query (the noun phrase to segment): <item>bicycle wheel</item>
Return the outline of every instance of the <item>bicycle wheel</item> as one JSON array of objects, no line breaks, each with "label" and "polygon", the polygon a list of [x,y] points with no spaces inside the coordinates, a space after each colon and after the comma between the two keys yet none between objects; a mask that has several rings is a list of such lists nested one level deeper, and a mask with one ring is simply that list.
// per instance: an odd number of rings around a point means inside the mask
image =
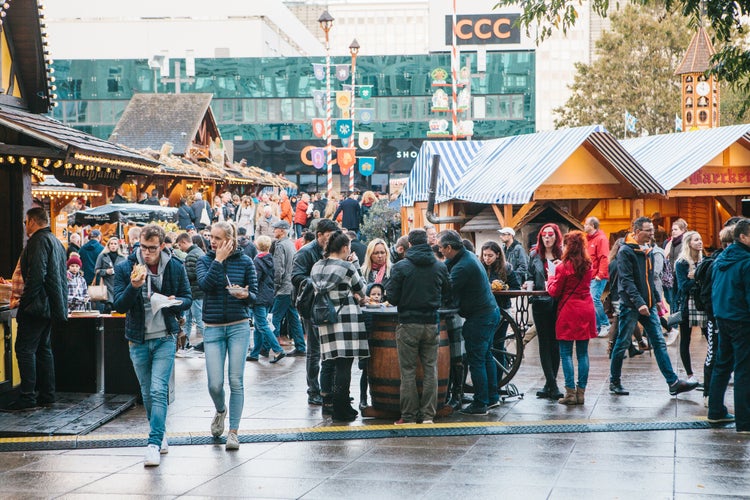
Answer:
[{"label": "bicycle wheel", "polygon": [[518,370],[523,358],[523,338],[521,330],[510,314],[501,308],[501,321],[495,333],[491,350],[496,363],[498,376],[498,388],[501,388],[510,382]]}]

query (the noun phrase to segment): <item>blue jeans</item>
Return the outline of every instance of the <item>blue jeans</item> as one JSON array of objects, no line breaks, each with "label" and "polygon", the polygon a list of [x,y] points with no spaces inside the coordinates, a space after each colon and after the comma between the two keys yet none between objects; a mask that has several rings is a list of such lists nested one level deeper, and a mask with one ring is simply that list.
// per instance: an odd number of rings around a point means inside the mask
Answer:
[{"label": "blue jeans", "polygon": [[709,418],[721,418],[727,413],[727,409],[724,405],[724,397],[731,373],[734,371],[734,406],[737,431],[750,431],[750,336],[748,332],[750,328],[750,323],[718,319],[719,330],[717,355],[711,378],[708,415]]},{"label": "blue jeans", "polygon": [[192,329],[193,321],[196,326],[196,333],[202,337],[204,333],[205,327],[202,316],[203,299],[193,299],[191,307],[185,311],[185,319],[186,321],[185,326],[186,328],[185,333],[187,338],[189,339]]},{"label": "blue jeans", "polygon": [[598,332],[601,327],[610,327],[610,322],[604,310],[601,298],[608,281],[607,279],[603,279],[599,280],[593,279],[590,284],[590,291],[593,301],[595,310],[597,331]]},{"label": "blue jeans", "polygon": [[217,326],[207,326],[204,335],[204,348],[208,381],[208,390],[217,411],[225,411],[226,407],[225,402],[224,380],[225,360],[229,359],[228,376],[230,389],[229,412],[230,429],[238,429],[244,405],[244,374],[247,351],[250,343],[250,326],[248,320],[237,324]]},{"label": "blue jeans", "polygon": [[307,392],[309,396],[317,396],[323,394],[327,395],[332,393],[335,368],[333,360],[327,360],[321,363],[320,345],[320,341],[318,329],[314,326],[310,320],[304,319],[304,325],[307,332],[308,348],[306,352]]},{"label": "blue jeans", "polygon": [[589,373],[588,340],[578,340],[574,341],[558,340],[562,367],[565,381],[565,387],[569,389],[576,389],[575,377],[575,373],[573,361],[573,344],[575,343],[578,366],[578,381],[577,386],[582,389],[586,388]]},{"label": "blue jeans", "polygon": [[498,400],[497,381],[497,368],[491,352],[491,348],[495,332],[500,322],[500,310],[496,307],[493,313],[469,316],[465,321],[462,330],[474,391],[474,403],[485,406]]},{"label": "blue jeans", "polygon": [[141,344],[129,342],[129,353],[135,372],[140,384],[143,401],[150,427],[148,443],[160,446],[165,432],[165,426],[168,402],[168,385],[174,364],[176,345],[176,339],[172,334],[168,336],[156,339],[148,340]]},{"label": "blue jeans", "polygon": [[288,323],[289,332],[295,344],[295,349],[301,352],[305,352],[306,348],[305,341],[298,312],[291,302],[291,295],[276,295],[272,308],[272,322],[274,330],[274,334],[279,335],[282,319],[286,316]]},{"label": "blue jeans", "polygon": [[249,356],[258,358],[262,348],[270,349],[279,354],[283,350],[274,334],[271,330],[267,318],[267,310],[266,306],[256,304],[253,308],[254,330],[253,340],[254,344]]},{"label": "blue jeans", "polygon": [[641,315],[637,310],[621,301],[620,306],[617,337],[613,348],[610,369],[610,381],[614,383],[620,383],[623,360],[626,352],[631,344],[632,333],[637,321],[644,327],[644,331],[647,335],[659,368],[668,385],[674,384],[678,379],[673,369],[669,357],[656,310],[656,306],[651,307],[649,316]]}]

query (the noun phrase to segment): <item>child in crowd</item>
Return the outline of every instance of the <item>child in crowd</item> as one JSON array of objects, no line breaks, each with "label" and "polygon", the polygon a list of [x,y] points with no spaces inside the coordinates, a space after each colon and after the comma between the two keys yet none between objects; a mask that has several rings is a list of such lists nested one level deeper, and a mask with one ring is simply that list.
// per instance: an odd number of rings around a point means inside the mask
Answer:
[{"label": "child in crowd", "polygon": [[88,288],[82,270],[81,272],[82,262],[79,256],[73,252],[67,262],[68,272],[67,271],[68,289],[68,307],[69,311],[81,311],[86,310],[86,306],[89,302]]},{"label": "child in crowd", "polygon": [[384,289],[382,285],[377,283],[371,283],[368,288],[368,304],[379,304],[383,302]]}]

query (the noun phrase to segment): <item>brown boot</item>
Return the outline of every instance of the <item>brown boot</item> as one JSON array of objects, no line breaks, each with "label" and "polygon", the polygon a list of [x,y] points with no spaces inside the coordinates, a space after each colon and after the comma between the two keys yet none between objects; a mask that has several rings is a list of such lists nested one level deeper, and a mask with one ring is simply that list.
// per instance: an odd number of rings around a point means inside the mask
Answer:
[{"label": "brown boot", "polygon": [[585,401],[584,397],[585,395],[585,388],[577,387],[576,390],[575,394],[576,404],[581,405],[583,405]]},{"label": "brown boot", "polygon": [[576,388],[571,388],[565,387],[566,392],[564,397],[558,400],[558,404],[569,405],[577,405],[576,392]]}]

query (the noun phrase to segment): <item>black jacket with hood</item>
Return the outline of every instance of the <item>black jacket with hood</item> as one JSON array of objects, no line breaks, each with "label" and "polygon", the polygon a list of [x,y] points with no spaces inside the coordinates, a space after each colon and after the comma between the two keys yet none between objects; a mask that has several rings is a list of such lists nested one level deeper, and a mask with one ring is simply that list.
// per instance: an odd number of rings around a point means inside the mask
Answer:
[{"label": "black jacket with hood", "polygon": [[661,299],[655,287],[653,270],[654,266],[653,257],[650,247],[644,250],[636,241],[632,233],[626,236],[625,242],[617,253],[617,275],[618,293],[621,305],[637,310],[645,304],[651,310]]}]

